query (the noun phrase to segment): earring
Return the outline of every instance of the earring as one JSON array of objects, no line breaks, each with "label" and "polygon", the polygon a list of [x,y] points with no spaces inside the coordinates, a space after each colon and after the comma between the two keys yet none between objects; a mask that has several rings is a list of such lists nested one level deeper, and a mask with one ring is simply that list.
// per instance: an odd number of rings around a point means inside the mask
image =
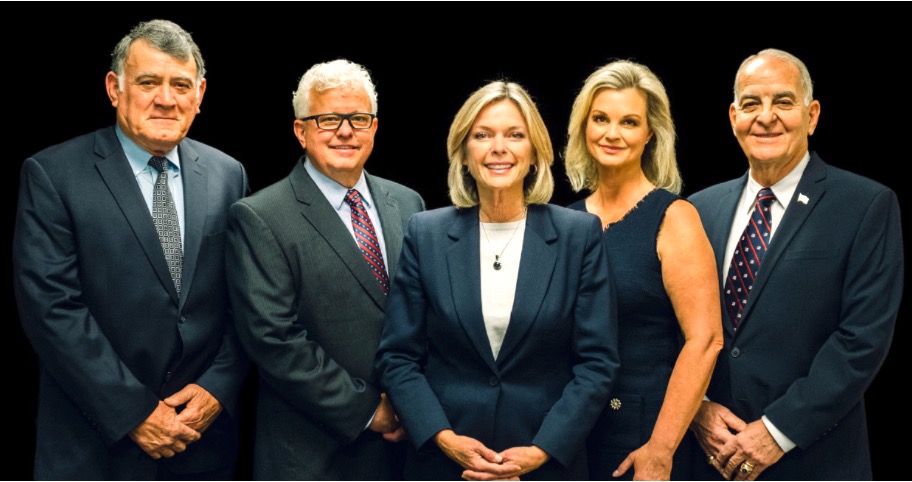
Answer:
[{"label": "earring", "polygon": [[532,164],[530,167],[530,169],[529,174],[534,175],[537,173],[538,168],[537,164]]}]

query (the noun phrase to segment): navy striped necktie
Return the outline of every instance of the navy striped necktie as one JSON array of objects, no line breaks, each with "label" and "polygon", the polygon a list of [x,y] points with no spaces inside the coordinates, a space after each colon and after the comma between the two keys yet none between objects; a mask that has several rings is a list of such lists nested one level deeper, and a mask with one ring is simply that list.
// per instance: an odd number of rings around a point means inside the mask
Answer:
[{"label": "navy striped necktie", "polygon": [[373,224],[363,203],[361,195],[356,189],[350,189],[345,196],[345,202],[351,206],[351,222],[357,244],[371,271],[379,283],[384,294],[388,294],[390,282],[377,235]]},{"label": "navy striped necktie", "polygon": [[724,289],[725,304],[735,329],[739,326],[745,306],[764,257],[771,237],[772,219],[771,205],[776,198],[770,188],[763,188],[758,193],[750,219],[738,242],[734,252],[728,272]]}]

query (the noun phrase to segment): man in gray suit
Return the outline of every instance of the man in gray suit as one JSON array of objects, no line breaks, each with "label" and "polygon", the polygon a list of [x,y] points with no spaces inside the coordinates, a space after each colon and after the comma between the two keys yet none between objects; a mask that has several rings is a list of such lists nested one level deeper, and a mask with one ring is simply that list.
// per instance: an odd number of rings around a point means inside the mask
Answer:
[{"label": "man in gray suit", "polygon": [[368,174],[363,167],[371,152],[378,122],[376,92],[366,69],[345,59],[314,65],[303,75],[293,101],[295,112],[294,131],[305,152],[288,177],[231,206],[227,258],[231,302],[240,339],[259,369],[259,390],[253,468],[255,479],[349,480],[400,478],[396,444],[405,435],[388,400],[378,385],[372,365],[380,337],[390,280],[397,266],[405,224],[411,215],[425,208],[421,196],[406,187]]}]

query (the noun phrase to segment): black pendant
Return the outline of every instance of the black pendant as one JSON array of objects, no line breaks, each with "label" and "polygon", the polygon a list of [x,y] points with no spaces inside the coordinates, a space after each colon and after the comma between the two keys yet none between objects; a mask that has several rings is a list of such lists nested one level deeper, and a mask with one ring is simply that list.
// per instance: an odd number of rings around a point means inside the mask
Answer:
[{"label": "black pendant", "polygon": [[495,255],[495,261],[493,264],[494,269],[496,270],[500,270],[502,267],[501,263],[499,261],[499,256]]}]

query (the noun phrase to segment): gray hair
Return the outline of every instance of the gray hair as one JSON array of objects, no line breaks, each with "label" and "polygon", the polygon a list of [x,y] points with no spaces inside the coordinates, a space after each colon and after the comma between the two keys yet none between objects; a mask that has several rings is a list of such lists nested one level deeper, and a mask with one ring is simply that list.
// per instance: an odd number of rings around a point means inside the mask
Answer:
[{"label": "gray hair", "polygon": [[602,89],[621,90],[633,87],[645,95],[647,102],[647,124],[653,131],[656,140],[648,142],[641,158],[641,168],[649,181],[656,186],[674,193],[680,193],[683,183],[677,164],[675,149],[675,129],[670,110],[670,102],[663,84],[648,67],[631,61],[619,60],[610,63],[593,72],[587,79],[573,103],[568,130],[568,141],[564,158],[566,172],[573,188],[577,192],[583,189],[595,192],[599,183],[598,163],[588,150],[586,139],[586,128],[593,100]]},{"label": "gray hair", "polygon": [[773,58],[790,63],[796,67],[799,71],[800,85],[804,95],[803,101],[807,105],[811,103],[813,99],[813,84],[808,70],[805,64],[797,57],[785,51],[772,48],[768,48],[748,57],[741,64],[736,74],[734,86],[734,103],[737,104],[739,100],[739,80],[743,71],[747,66],[752,61],[762,57],[768,57]]},{"label": "gray hair", "polygon": [[293,105],[296,119],[300,119],[310,115],[310,94],[314,91],[319,93],[331,89],[344,87],[353,88],[362,87],[369,96],[371,104],[371,113],[377,114],[377,94],[369,73],[363,66],[344,59],[338,59],[333,61],[317,64],[313,66],[302,76],[297,89],[293,96]]},{"label": "gray hair", "polygon": [[124,78],[124,65],[131,46],[136,40],[144,40],[152,47],[181,61],[186,62],[192,57],[195,62],[197,70],[197,90],[205,75],[205,66],[201,51],[188,32],[175,23],[167,20],[156,19],[138,24],[125,36],[118,43],[112,53],[112,59],[111,70],[117,75],[119,82],[118,88],[123,90]]}]

